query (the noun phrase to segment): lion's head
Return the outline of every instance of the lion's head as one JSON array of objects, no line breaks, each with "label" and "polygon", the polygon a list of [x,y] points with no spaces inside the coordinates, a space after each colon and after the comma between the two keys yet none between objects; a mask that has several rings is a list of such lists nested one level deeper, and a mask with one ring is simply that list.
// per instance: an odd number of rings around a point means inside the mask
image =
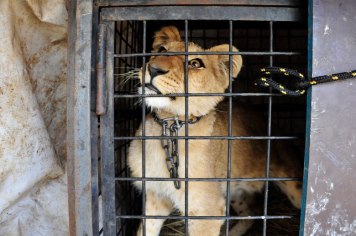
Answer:
[{"label": "lion's head", "polygon": [[[188,55],[188,93],[223,93],[229,84],[229,55]],[[166,56],[152,56],[146,65],[145,82],[145,94],[173,94],[185,92],[184,72],[185,64],[185,55]],[[153,45],[153,52],[185,52],[185,44],[182,40],[176,27],[170,26],[164,27],[159,31],[155,33]],[[174,114],[181,115],[185,115],[185,97],[146,97],[146,104],[154,109],[160,109]],[[190,96],[188,100],[189,115],[200,116],[208,113],[224,98],[221,96]],[[229,52],[229,44],[218,45],[206,50],[193,43],[189,42],[188,47],[188,52]],[[232,58],[232,76],[236,77],[240,71],[242,64],[242,59],[240,55],[234,55]],[[142,84],[142,68],[139,76]],[[142,87],[140,87],[138,92],[142,94]],[[231,51],[238,51],[234,46]]]}]

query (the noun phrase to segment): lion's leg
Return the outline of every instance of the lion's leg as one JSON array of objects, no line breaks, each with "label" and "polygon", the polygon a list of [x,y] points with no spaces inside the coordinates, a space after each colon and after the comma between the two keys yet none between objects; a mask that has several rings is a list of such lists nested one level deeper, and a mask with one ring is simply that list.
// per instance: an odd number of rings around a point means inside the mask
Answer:
[{"label": "lion's leg", "polygon": [[[302,181],[277,181],[273,183],[276,184],[289,199],[290,201],[294,206],[295,207],[299,209],[301,208],[302,194]],[[271,165],[271,175],[274,177],[299,177],[301,176],[300,171],[296,168],[284,166],[283,165],[277,166],[277,164],[273,164],[275,165]]]},{"label": "lion's leg", "polygon": [[295,207],[299,209],[301,208],[302,190],[302,182],[300,181],[279,181],[275,183],[285,194],[289,199],[290,201],[294,206]]},{"label": "lion's leg", "polygon": [[[280,141],[275,144],[278,154],[277,158],[271,159],[271,163],[270,168],[271,176],[276,177],[302,177],[303,175],[302,171],[303,169],[298,161],[298,157],[295,152],[291,152],[292,148],[288,147],[288,145],[283,145]],[[289,199],[294,206],[299,209],[301,208],[302,194],[302,181],[277,181],[273,183],[275,183]]]},{"label": "lion's leg", "polygon": [[[199,236],[203,235],[210,236],[218,236],[220,232],[221,226],[223,225],[224,221],[225,220],[189,220],[189,225],[188,229],[189,233],[190,236]],[[200,214],[198,215],[203,215],[201,214]]]},{"label": "lion's leg", "polygon": [[[188,201],[188,216],[225,216],[225,206],[226,202],[220,191],[217,183],[189,182]],[[188,219],[188,230],[190,236],[218,236],[222,225],[224,221],[223,219],[213,220],[208,220]],[[184,216],[185,210],[184,205],[184,194],[182,194],[181,199],[179,206],[179,209]]]},{"label": "lion's leg", "polygon": [[[173,208],[172,203],[169,199],[160,197],[151,191],[147,191],[146,200],[146,215],[149,216],[166,216],[170,214]],[[165,220],[166,219],[146,219],[146,228],[145,226],[146,234],[148,236],[158,236]],[[142,222],[137,233],[137,236],[139,236],[143,235],[143,231]]]},{"label": "lion's leg", "polygon": [[[242,189],[238,189],[232,194],[231,199],[231,205],[239,217],[240,216],[249,216],[253,215],[253,211],[250,208],[250,204],[253,204],[254,199],[253,195],[246,192],[246,191]],[[229,235],[240,236],[245,234],[253,224],[255,222],[252,220],[239,220],[236,225],[233,226],[229,232]]]}]

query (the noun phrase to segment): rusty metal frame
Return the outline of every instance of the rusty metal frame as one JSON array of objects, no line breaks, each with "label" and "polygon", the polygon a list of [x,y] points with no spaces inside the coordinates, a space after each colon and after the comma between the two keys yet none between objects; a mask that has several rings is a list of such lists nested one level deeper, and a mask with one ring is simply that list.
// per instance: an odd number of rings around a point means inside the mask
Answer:
[{"label": "rusty metal frame", "polygon": [[102,184],[101,189],[102,189],[101,193],[103,205],[102,207],[103,227],[103,231],[105,235],[116,235],[116,223],[115,192],[115,180],[114,157],[114,110],[109,108],[114,106],[114,81],[113,74],[114,56],[113,58],[114,50],[114,22],[105,22],[105,24],[100,24],[105,26],[106,30],[104,32],[106,35],[104,55],[106,59],[105,68],[106,72],[106,76],[107,102],[107,109],[105,114],[100,117],[100,126],[99,130],[101,166],[101,180]]},{"label": "rusty metal frame", "polygon": [[[146,6],[128,7],[122,6],[124,7],[119,7],[103,8],[101,15],[101,19],[107,21],[132,20],[154,20],[158,18],[162,20],[179,20],[183,19],[192,20],[207,20],[211,19],[228,20],[262,21],[302,21],[306,16],[302,14],[299,8],[285,7],[245,6],[188,6]],[[170,14],[174,11],[180,14]],[[145,16],[141,16],[143,11],[145,12]]]},{"label": "rusty metal frame", "polygon": [[85,235],[89,236],[93,235],[92,227],[93,227],[92,209],[95,204],[92,204],[92,184],[96,182],[92,182],[91,147],[91,115],[90,111],[91,105],[90,92],[91,86],[90,80],[91,76],[91,61],[92,49],[91,45],[92,37],[92,17],[93,5],[91,0],[73,0],[69,2],[69,33],[68,40],[69,44],[68,55],[67,105],[67,164],[68,186],[69,219],[70,235]]}]

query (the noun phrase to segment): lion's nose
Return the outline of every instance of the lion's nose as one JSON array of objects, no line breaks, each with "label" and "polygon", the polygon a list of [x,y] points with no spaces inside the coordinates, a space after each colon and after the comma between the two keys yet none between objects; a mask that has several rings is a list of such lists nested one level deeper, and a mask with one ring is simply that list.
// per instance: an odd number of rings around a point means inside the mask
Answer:
[{"label": "lion's nose", "polygon": [[162,69],[157,67],[154,67],[149,64],[148,67],[148,71],[151,78],[151,84],[153,79],[153,78],[160,75],[166,74],[168,71]]}]

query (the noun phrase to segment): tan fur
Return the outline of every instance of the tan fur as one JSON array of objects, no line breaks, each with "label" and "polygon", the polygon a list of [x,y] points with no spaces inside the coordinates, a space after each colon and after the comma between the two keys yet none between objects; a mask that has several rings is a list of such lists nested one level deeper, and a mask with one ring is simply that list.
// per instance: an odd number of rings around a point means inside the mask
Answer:
[{"label": "tan fur", "polygon": [[[228,140],[188,140],[189,178],[223,178],[227,176]],[[199,58],[204,62],[206,68],[189,68],[188,75],[189,86],[187,91],[197,93],[223,93],[228,86],[229,82],[229,55],[189,55],[188,60]],[[197,123],[188,126],[189,136],[228,136],[228,111],[215,111],[216,106],[223,98],[219,96],[212,97],[189,97],[189,116],[205,116]],[[208,182],[190,181],[188,185],[188,216],[225,216],[226,204],[225,196],[226,182]],[[232,140],[232,148],[231,177],[265,177],[266,155],[267,142],[260,140]],[[147,181],[146,186],[146,215],[169,215],[173,208],[178,208],[183,216],[185,212],[185,183],[181,183],[182,187],[178,190],[173,186],[173,181]],[[154,78],[153,83],[163,94],[176,93],[184,93],[184,56],[155,56],[150,59],[148,64],[169,72]],[[259,117],[238,103],[233,109],[232,131],[234,136],[266,135],[261,126],[262,122]],[[165,159],[165,154],[160,140],[145,140],[145,177],[169,177]],[[252,200],[253,193],[263,190],[264,182],[240,182],[232,181],[231,186],[231,193],[232,205],[241,216],[249,214],[247,197]],[[185,109],[185,97],[178,97],[174,100],[167,98],[146,98],[146,102],[162,118],[171,117],[178,115],[184,121]],[[291,155],[284,151],[280,153],[272,143],[271,153],[270,174],[275,177],[299,176],[299,171],[290,159]],[[170,52],[185,52],[184,43],[178,37],[178,30],[174,27],[165,27],[155,34],[154,51],[163,46]],[[189,220],[189,235],[194,236],[219,235],[222,220]],[[129,151],[129,165],[133,176],[142,177],[142,140],[134,140],[131,144]],[[286,181],[278,184],[296,207],[300,207],[301,191],[296,182]],[[145,125],[145,136],[162,136],[162,127],[153,120],[152,116],[148,114]],[[146,235],[158,235],[164,220],[148,219],[146,223]],[[179,177],[185,177],[185,140],[179,140],[179,154],[180,158]],[[237,77],[242,65],[242,57],[235,54],[232,58],[232,76]],[[248,223],[235,226],[231,231],[232,235],[243,235],[252,224]],[[229,45],[218,45],[206,51],[229,51]],[[188,52],[204,51],[201,47],[190,42]],[[145,82],[149,83],[151,79],[146,68]],[[180,137],[185,135],[184,125],[179,131]],[[142,136],[142,125],[135,135]],[[142,189],[141,182],[135,182],[136,187]],[[166,104],[158,109],[155,104]],[[137,234],[142,235],[142,226]],[[238,50],[233,46],[233,52]]]}]

